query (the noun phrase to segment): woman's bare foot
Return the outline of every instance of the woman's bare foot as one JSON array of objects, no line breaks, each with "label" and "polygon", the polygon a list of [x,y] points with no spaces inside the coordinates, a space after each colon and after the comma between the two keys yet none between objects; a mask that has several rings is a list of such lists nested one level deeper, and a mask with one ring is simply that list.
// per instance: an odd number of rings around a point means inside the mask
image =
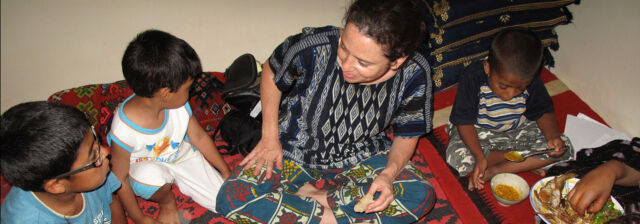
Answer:
[{"label": "woman's bare foot", "polygon": [[295,195],[306,197],[310,197],[315,199],[315,197],[322,194],[322,190],[318,189],[315,187],[310,183],[306,183],[306,184],[299,188]]},{"label": "woman's bare foot", "polygon": [[320,222],[322,224],[329,224],[338,223],[331,209],[328,204],[327,197],[328,192],[326,190],[318,189],[311,184],[307,183],[299,188],[298,192],[295,193],[295,195],[306,197],[309,197],[317,201],[320,205],[324,206],[322,218]]},{"label": "woman's bare foot", "polygon": [[323,214],[320,224],[332,224],[337,223],[337,221],[334,215],[332,210],[328,207],[324,207],[323,212]]}]

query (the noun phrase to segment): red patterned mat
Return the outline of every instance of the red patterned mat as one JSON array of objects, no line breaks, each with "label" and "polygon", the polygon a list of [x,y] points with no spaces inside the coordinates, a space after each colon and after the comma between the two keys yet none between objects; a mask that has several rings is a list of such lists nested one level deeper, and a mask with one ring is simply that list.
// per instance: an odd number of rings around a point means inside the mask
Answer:
[{"label": "red patterned mat", "polygon": [[[498,204],[490,191],[489,183],[485,183],[485,189],[477,192],[471,192],[466,189],[468,182],[468,177],[458,177],[456,172],[447,167],[448,174],[443,174],[439,171],[435,173],[443,176],[456,175],[453,182],[447,178],[441,184],[444,188],[446,196],[450,199],[454,208],[458,214],[464,214],[468,212],[479,211],[486,222],[493,223],[535,223],[535,215],[528,199],[514,206],[505,207]],[[604,124],[606,124],[602,118],[598,115],[583,101],[574,93],[567,88],[565,84],[558,80],[556,76],[545,69],[541,74],[541,78],[553,100],[555,110],[555,114],[560,131],[563,132],[567,114],[575,115],[582,113]],[[426,137],[432,145],[420,149],[426,152],[425,155],[436,154],[440,155],[439,161],[432,162],[427,161],[431,167],[442,160],[448,141],[448,137],[444,130],[444,126],[448,120],[454,100],[457,88],[454,87],[437,93],[434,97],[434,129],[433,134]],[[526,179],[530,186],[543,177],[530,172],[524,172],[517,174]],[[461,216],[464,223],[479,223],[474,219],[465,219]],[[464,204],[469,198],[472,203]],[[460,200],[464,205],[459,205]]]}]

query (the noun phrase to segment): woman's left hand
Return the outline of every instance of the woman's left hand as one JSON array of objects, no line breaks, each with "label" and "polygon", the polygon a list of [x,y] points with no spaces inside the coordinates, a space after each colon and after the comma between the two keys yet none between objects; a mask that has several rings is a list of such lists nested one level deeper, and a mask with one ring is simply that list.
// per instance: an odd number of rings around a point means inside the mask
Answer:
[{"label": "woman's left hand", "polygon": [[393,178],[387,174],[381,173],[375,179],[371,184],[368,192],[366,193],[373,195],[377,192],[381,192],[380,193],[379,197],[372,203],[368,206],[365,212],[367,213],[378,212],[383,210],[387,208],[394,198],[393,191]]}]

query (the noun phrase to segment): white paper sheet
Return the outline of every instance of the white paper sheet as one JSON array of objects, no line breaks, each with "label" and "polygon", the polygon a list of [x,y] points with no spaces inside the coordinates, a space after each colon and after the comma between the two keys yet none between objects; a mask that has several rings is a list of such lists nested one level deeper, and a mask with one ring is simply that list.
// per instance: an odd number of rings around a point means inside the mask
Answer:
[{"label": "white paper sheet", "polygon": [[[618,139],[630,140],[631,139],[627,134],[617,131],[606,126],[581,113],[577,115],[579,116],[567,115],[564,134],[570,139],[572,144],[576,150],[576,152],[584,148],[593,148],[601,146],[613,140]],[[576,154],[574,154],[572,158],[576,159]]]}]

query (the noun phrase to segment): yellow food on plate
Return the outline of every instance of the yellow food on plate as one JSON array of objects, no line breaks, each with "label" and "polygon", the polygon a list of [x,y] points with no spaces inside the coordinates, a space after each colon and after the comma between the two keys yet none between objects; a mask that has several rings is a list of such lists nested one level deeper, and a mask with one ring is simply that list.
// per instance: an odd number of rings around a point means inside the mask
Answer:
[{"label": "yellow food on plate", "polygon": [[517,201],[519,198],[519,194],[517,190],[513,187],[508,185],[501,184],[499,184],[495,186],[494,189],[495,194],[504,199],[513,201]]}]

